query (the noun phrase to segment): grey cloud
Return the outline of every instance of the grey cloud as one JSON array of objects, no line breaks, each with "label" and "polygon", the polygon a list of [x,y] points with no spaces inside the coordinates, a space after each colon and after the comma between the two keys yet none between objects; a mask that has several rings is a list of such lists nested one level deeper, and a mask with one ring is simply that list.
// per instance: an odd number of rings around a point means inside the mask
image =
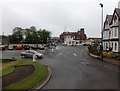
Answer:
[{"label": "grey cloud", "polygon": [[11,33],[13,28],[17,26],[19,26],[23,28],[25,28],[29,27],[33,25],[37,27],[37,29],[44,28],[48,29],[48,30],[52,31],[53,36],[57,36],[62,32],[64,31],[64,27],[66,24],[67,30],[72,31],[76,31],[82,27],[84,27],[86,32],[87,36],[92,36],[99,37],[100,35],[100,22],[101,18],[100,17],[101,13],[101,9],[99,5],[100,1],[104,3],[104,18],[107,12],[108,13],[112,14],[115,7],[116,7],[119,0],[113,0],[115,1],[109,0],[90,0],[92,1],[84,0],[62,0],[58,2],[55,0],[51,1],[45,0],[45,2],[41,0],[40,0],[41,2],[35,2],[38,0],[32,0],[25,2],[22,0],[22,2],[16,2],[13,0],[15,2],[8,2],[10,3],[5,2],[3,3],[2,12],[2,27],[3,31],[7,34],[9,34]]}]

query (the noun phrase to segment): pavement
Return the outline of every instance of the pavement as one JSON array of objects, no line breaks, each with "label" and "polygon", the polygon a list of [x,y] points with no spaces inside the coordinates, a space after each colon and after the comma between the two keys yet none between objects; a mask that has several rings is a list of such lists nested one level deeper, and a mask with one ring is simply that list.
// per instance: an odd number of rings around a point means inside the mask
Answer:
[{"label": "pavement", "polygon": [[[45,51],[37,51],[45,53],[43,59],[37,59],[39,62],[47,65],[51,68],[52,72],[52,76],[48,83],[41,89],[118,89],[118,72],[114,71],[118,69],[118,66],[113,65],[109,65],[108,63],[101,62],[100,60],[96,59],[93,58],[88,55],[88,52],[87,47],[83,46],[75,47],[70,47],[58,45],[54,51],[55,52]],[[2,53],[2,57],[5,58],[15,57],[16,58],[22,58],[20,57],[19,53],[24,50],[19,50],[17,51],[5,51]]]}]

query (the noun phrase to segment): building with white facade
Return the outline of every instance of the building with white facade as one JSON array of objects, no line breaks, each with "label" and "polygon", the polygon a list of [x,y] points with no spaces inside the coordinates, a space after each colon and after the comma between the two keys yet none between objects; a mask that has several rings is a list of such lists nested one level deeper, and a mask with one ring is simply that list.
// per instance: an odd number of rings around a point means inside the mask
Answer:
[{"label": "building with white facade", "polygon": [[103,49],[105,50],[109,50],[110,48],[110,23],[112,19],[112,15],[107,15],[105,20],[104,25],[103,38]]},{"label": "building with white facade", "polygon": [[[110,49],[114,52],[120,52],[120,7],[119,8],[115,8],[113,15],[107,15],[104,23],[103,38],[103,49],[106,50],[110,50]],[[120,2],[118,3],[120,4]],[[119,7],[120,5],[118,5]]]},{"label": "building with white facade", "polygon": [[64,32],[60,35],[60,39],[63,44],[64,42],[64,44],[69,46],[76,45],[81,45],[83,42],[83,40],[86,40],[86,34],[84,32],[84,28],[81,28],[80,31],[74,32]]}]

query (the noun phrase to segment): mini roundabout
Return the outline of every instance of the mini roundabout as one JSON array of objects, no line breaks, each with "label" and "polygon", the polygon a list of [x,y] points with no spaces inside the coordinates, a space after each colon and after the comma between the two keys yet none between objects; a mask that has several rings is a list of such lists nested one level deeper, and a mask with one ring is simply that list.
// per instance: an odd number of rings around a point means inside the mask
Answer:
[{"label": "mini roundabout", "polygon": [[16,90],[17,91],[17,90],[24,91],[28,91],[26,90],[33,91],[39,89],[41,89],[49,80],[51,76],[51,70],[48,66],[44,65],[39,62],[34,62],[30,59],[17,59],[19,60],[13,59],[1,59],[0,62],[0,78],[2,78],[2,85],[1,90],[4,91]]}]

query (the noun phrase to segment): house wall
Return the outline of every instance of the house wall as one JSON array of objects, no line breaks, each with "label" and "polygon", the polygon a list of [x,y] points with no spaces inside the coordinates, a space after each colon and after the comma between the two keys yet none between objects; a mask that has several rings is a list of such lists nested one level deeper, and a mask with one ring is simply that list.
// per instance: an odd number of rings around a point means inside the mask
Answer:
[{"label": "house wall", "polygon": [[65,45],[72,45],[73,43],[72,44],[73,38],[73,36],[72,38],[69,34],[69,36],[65,36],[64,41]]},{"label": "house wall", "polygon": [[[120,23],[119,24],[119,19],[116,13],[115,13],[113,17],[112,23],[110,27],[110,33],[111,31],[110,37],[111,41],[110,42],[110,47],[111,47],[113,52],[120,52],[120,44],[119,40],[120,42],[119,38],[120,34],[119,32],[120,30],[118,26]],[[117,16],[116,18],[118,19],[114,20],[114,17]],[[113,41],[113,39],[114,39],[114,40]]]},{"label": "house wall", "polygon": [[119,28],[118,30],[118,34],[119,42],[118,40],[119,47],[118,45],[118,50],[120,53],[120,20],[118,24]]}]

